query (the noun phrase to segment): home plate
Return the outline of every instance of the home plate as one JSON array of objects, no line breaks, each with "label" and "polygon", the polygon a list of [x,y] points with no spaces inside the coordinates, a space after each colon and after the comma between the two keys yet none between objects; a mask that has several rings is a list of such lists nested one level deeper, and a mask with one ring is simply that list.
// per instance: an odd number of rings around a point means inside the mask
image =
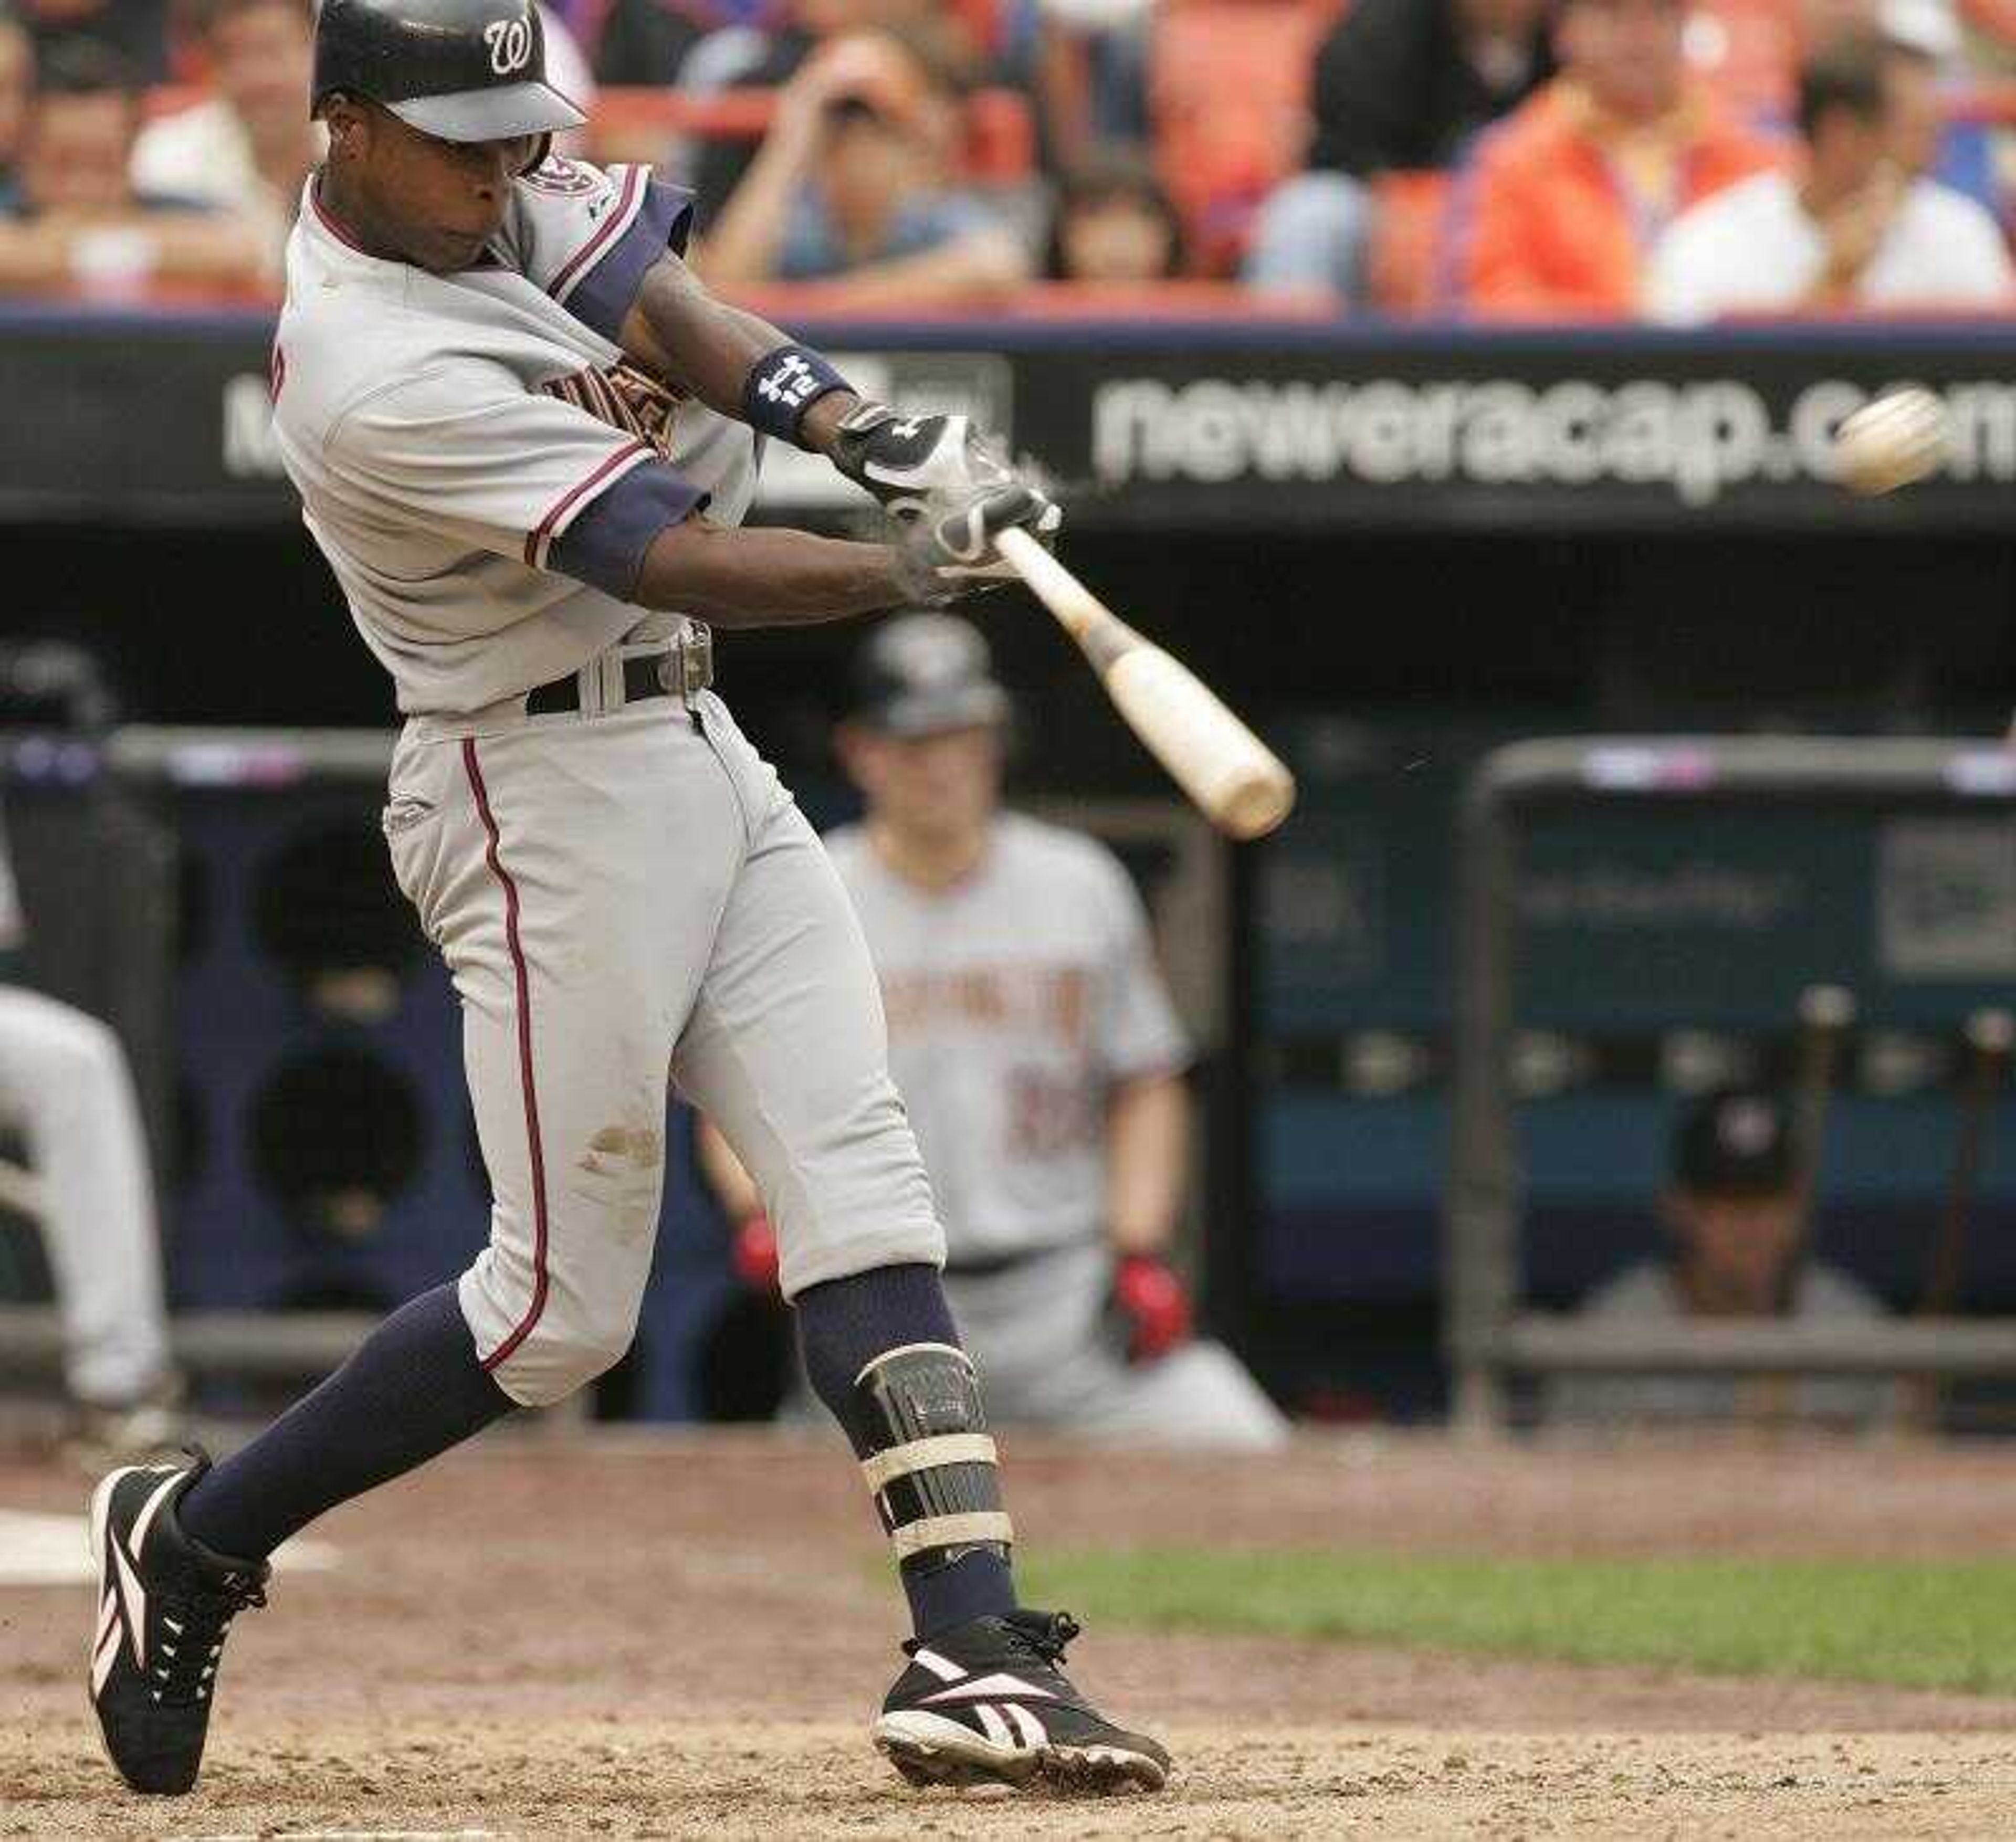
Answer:
[{"label": "home plate", "polygon": [[[66,1585],[91,1583],[95,1578],[95,1561],[90,1552],[88,1516],[0,1509],[0,1586]],[[285,1544],[275,1556],[275,1565],[284,1570],[321,1570],[337,1565],[337,1551],[327,1544],[297,1540]]]}]

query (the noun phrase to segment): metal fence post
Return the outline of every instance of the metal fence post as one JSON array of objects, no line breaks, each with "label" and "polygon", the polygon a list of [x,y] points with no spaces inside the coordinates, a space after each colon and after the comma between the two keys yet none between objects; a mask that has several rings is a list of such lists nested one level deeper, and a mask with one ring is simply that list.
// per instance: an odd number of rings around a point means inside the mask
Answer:
[{"label": "metal fence post", "polygon": [[1460,817],[1455,979],[1454,1092],[1443,1243],[1448,1304],[1445,1340],[1453,1370],[1453,1420],[1459,1432],[1484,1436],[1501,1430],[1506,1423],[1505,1373],[1497,1352],[1518,1294],[1517,1177],[1506,1080],[1505,1038],[1513,1000],[1510,952],[1516,916],[1517,849],[1492,775],[1480,774],[1465,790]]}]

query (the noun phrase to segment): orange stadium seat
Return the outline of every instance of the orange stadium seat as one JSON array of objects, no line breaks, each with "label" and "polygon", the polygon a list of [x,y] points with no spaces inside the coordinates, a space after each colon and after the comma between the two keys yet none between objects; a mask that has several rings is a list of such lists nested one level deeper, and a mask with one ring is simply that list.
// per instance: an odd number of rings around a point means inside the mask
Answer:
[{"label": "orange stadium seat", "polygon": [[1156,16],[1151,49],[1150,103],[1161,177],[1185,220],[1199,269],[1222,273],[1234,261],[1253,210],[1275,184],[1299,166],[1307,139],[1310,69],[1319,38],[1340,9],[1337,0],[1170,0]]},{"label": "orange stadium seat", "polygon": [[1961,0],[1960,11],[1967,26],[1994,42],[2005,55],[2016,46],[2016,0]]},{"label": "orange stadium seat", "polygon": [[964,170],[967,178],[977,183],[1010,183],[1028,178],[1035,167],[1035,130],[1028,98],[1016,90],[991,88],[974,92],[967,102]]}]

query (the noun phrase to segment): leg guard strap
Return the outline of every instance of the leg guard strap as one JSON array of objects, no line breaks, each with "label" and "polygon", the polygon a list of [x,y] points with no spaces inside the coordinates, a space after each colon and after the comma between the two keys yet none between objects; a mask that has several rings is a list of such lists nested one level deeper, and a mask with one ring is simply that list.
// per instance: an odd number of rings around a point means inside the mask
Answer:
[{"label": "leg guard strap", "polygon": [[977,1546],[1005,1550],[1013,1540],[1012,1524],[1002,1508],[994,1443],[988,1435],[975,1374],[966,1354],[949,1344],[920,1344],[887,1351],[867,1365],[856,1379],[850,1400],[848,1431],[862,1459],[862,1471],[898,1558],[906,1568],[948,1565]]}]

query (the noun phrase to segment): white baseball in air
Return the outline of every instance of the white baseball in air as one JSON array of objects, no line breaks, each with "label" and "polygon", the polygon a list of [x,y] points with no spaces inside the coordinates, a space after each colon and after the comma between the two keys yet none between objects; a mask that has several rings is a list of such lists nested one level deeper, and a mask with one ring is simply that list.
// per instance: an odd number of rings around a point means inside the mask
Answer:
[{"label": "white baseball in air", "polygon": [[1867,495],[1882,494],[1924,479],[1936,470],[1945,455],[1948,416],[1941,401],[1925,389],[1913,387],[1888,391],[1845,419],[1835,437],[1834,455],[1837,478],[1852,491]]}]

